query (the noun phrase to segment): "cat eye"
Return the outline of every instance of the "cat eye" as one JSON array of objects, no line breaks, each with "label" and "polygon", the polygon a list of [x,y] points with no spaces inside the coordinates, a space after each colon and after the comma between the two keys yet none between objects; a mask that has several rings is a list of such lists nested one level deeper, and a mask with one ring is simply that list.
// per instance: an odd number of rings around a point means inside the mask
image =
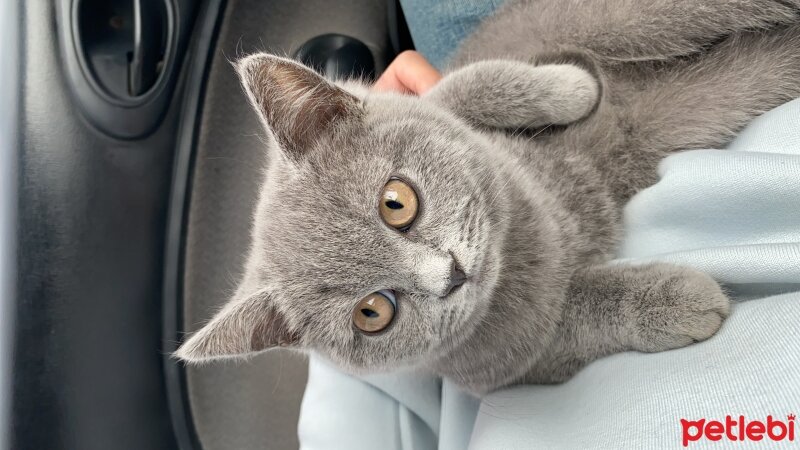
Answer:
[{"label": "cat eye", "polygon": [[411,186],[405,182],[399,179],[393,178],[384,187],[381,197],[380,210],[380,214],[384,222],[388,225],[401,231],[406,231],[414,221],[417,215],[419,206],[417,194]]},{"label": "cat eye", "polygon": [[382,290],[370,294],[359,301],[356,305],[353,311],[352,318],[353,324],[361,331],[368,334],[377,333],[385,329],[392,322],[395,312],[395,299],[394,294],[390,291]]}]

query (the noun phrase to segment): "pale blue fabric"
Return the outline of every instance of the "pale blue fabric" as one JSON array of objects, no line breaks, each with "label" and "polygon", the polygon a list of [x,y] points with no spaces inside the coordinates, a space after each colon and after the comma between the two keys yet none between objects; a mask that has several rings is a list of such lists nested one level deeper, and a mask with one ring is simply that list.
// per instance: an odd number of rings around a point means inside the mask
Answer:
[{"label": "pale blue fabric", "polygon": [[[680,419],[723,419],[728,414],[760,419],[800,412],[800,351],[800,99],[784,105],[755,120],[727,150],[698,150],[670,156],[660,165],[660,182],[636,196],[625,209],[626,236],[620,254],[624,262],[669,261],[709,271],[740,298],[755,299],[738,303],[720,333],[709,341],[678,350],[655,354],[623,353],[595,361],[563,386],[521,386],[492,393],[479,403],[447,382],[425,374],[395,374],[356,380],[314,360],[301,416],[300,437],[304,448],[464,449],[533,448],[682,448]],[[690,444],[691,448],[727,447],[734,443],[702,441]],[[764,441],[748,444],[736,443],[738,448],[775,448],[776,442]]]},{"label": "pale blue fabric", "polygon": [[309,382],[304,395],[299,430],[302,448],[311,450],[322,449],[423,449],[436,448],[439,431],[442,389],[441,380],[428,374],[407,372],[356,378],[343,374],[320,359],[312,357],[309,366]]}]

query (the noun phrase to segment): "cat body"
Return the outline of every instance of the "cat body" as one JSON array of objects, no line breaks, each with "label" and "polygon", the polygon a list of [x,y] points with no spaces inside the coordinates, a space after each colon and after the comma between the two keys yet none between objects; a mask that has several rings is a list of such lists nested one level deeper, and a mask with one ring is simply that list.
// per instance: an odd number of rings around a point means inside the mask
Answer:
[{"label": "cat body", "polygon": [[[268,150],[271,158],[254,222],[252,249],[243,279],[233,299],[176,353],[190,362],[248,354],[278,345],[313,351],[354,373],[407,366],[426,367],[479,394],[510,384],[562,382],[595,358],[626,350],[652,352],[681,347],[714,335],[729,312],[729,301],[716,282],[702,272],[667,264],[610,264],[622,232],[621,211],[628,198],[656,181],[656,165],[666,155],[681,150],[723,146],[755,115],[800,95],[800,21],[797,4],[782,1],[702,0],[510,1],[465,42],[443,80],[422,98],[370,92],[359,83],[332,84],[293,61],[268,55],[251,55],[237,65],[248,97],[274,139]],[[419,198],[419,209],[409,228],[395,229],[380,214],[381,191],[393,179],[403,180]],[[353,324],[360,298],[387,290],[392,292],[393,321],[378,333],[365,333]]]}]

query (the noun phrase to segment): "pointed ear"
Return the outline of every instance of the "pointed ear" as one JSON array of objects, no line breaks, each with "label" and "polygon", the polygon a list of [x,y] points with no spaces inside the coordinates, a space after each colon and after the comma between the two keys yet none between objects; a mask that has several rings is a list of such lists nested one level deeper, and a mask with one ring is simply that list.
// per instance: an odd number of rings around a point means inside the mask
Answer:
[{"label": "pointed ear", "polygon": [[268,295],[259,293],[239,300],[235,299],[230,302],[207,324],[188,339],[175,353],[176,358],[189,362],[201,362],[214,359],[247,355],[278,346],[291,346],[299,344],[299,333],[290,330],[283,314],[277,310]]},{"label": "pointed ear", "polygon": [[239,61],[237,65],[239,76],[250,101],[258,113],[262,121],[272,132],[285,155],[295,161],[299,160],[312,144],[340,120],[361,113],[360,101],[352,95],[339,88],[312,70],[292,60],[262,53],[249,56]]}]

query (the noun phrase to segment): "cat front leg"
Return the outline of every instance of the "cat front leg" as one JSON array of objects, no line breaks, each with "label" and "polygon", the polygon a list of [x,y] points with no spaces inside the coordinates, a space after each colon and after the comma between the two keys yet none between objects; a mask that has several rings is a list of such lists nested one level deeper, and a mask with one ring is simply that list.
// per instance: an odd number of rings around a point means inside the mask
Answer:
[{"label": "cat front leg", "polygon": [[681,347],[707,339],[715,334],[730,311],[729,300],[716,282],[706,274],[692,269],[668,264],[657,263],[638,266],[620,265],[595,266],[578,272],[573,278],[562,316],[562,323],[548,350],[526,377],[524,383],[555,383],[564,381],[588,363],[603,356],[623,351],[658,352]]},{"label": "cat front leg", "polygon": [[567,125],[588,116],[599,102],[602,84],[587,65],[576,63],[574,58],[567,60],[544,59],[536,65],[512,60],[491,60],[472,63],[446,75],[424,98],[443,106],[474,126],[505,129],[534,128],[550,125]]}]

